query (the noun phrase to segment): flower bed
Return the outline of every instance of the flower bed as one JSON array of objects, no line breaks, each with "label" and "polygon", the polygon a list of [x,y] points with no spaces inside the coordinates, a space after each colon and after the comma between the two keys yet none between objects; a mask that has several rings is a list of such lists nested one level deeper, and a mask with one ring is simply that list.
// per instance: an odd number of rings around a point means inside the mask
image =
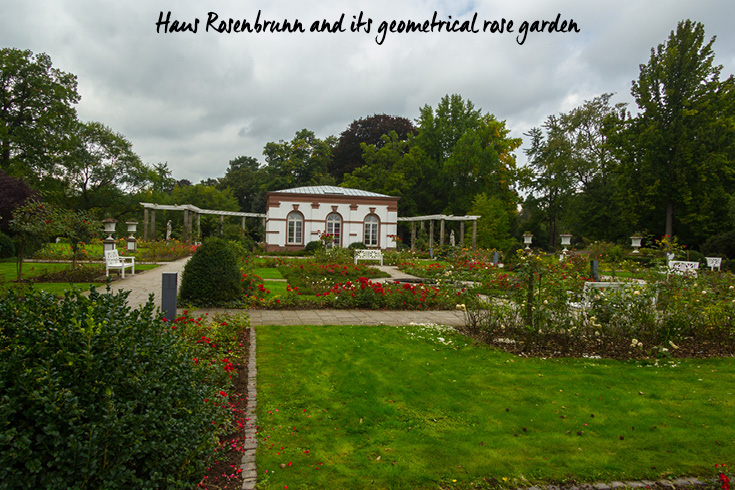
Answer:
[{"label": "flower bed", "polygon": [[735,280],[731,274],[700,272],[699,277],[675,276],[661,280],[660,275],[652,270],[646,285],[632,281],[631,286],[617,291],[599,291],[585,302],[580,301],[585,277],[580,268],[572,262],[554,265],[545,263],[534,255],[521,259],[513,277],[496,286],[505,293],[492,295],[483,308],[466,308],[465,333],[509,351],[526,355],[559,356],[598,356],[622,359],[643,358],[730,356],[735,352]]}]

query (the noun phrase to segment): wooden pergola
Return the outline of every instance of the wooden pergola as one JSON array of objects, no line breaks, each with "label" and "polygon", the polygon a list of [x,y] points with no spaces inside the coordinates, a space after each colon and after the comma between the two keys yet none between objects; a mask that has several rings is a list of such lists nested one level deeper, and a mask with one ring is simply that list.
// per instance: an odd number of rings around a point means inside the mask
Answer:
[{"label": "wooden pergola", "polygon": [[477,220],[481,217],[473,215],[465,216],[441,215],[431,215],[414,217],[396,218],[400,222],[411,222],[411,250],[415,250],[416,228],[416,222],[419,222],[422,229],[424,228],[424,222],[429,220],[429,247],[433,249],[434,243],[434,221],[440,221],[440,230],[439,245],[444,245],[445,241],[445,221],[460,221],[460,238],[459,245],[464,247],[465,222],[472,221],[473,230],[472,231],[472,249],[476,251],[477,225]]},{"label": "wooden pergola", "polygon": [[[241,234],[244,238],[246,218],[260,218],[265,222],[266,215],[259,213],[251,213],[228,211],[202,209],[189,204],[183,205],[168,205],[140,202],[144,209],[144,217],[143,240],[155,239],[156,215],[156,210],[169,211],[183,211],[184,215],[184,227],[181,241],[190,242],[194,236],[198,236],[201,232],[201,215],[220,215],[220,225],[223,224],[225,216],[236,216],[241,217]],[[193,235],[195,216],[196,218],[196,233]],[[222,231],[222,226],[220,226],[220,234]]]}]

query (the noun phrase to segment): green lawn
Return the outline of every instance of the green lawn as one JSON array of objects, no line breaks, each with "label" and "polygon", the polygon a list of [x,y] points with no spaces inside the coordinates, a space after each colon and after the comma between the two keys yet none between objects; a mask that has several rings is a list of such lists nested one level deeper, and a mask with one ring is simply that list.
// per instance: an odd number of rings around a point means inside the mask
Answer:
[{"label": "green lawn", "polygon": [[[64,291],[73,289],[75,287],[83,291],[89,290],[90,285],[94,285],[97,289],[103,289],[106,284],[97,282],[79,282],[75,283],[61,282],[51,282],[43,283],[40,282],[31,284],[33,288],[57,295],[63,295]],[[25,262],[23,265],[23,278],[30,278],[37,277],[47,272],[59,271],[69,267],[70,263],[51,263]],[[16,262],[0,262],[0,288],[19,288],[25,286],[14,282],[17,276],[16,266]],[[151,264],[136,264],[136,272],[142,272],[156,268],[159,265]]]},{"label": "green lawn", "polygon": [[253,273],[258,276],[264,279],[282,279],[283,277],[281,273],[278,269],[274,267],[268,268],[258,268],[254,269]]},{"label": "green lawn", "polygon": [[426,327],[367,327],[363,326],[297,327],[258,327],[258,487],[264,489],[332,488],[348,489],[369,488],[417,489],[466,488],[494,477],[504,487],[516,487],[535,482],[568,480],[568,475],[581,481],[653,479],[687,475],[714,476],[714,463],[732,463],[735,450],[735,360],[723,359],[642,363],[598,360],[552,360],[520,358],[482,346],[476,346],[459,335]]}]

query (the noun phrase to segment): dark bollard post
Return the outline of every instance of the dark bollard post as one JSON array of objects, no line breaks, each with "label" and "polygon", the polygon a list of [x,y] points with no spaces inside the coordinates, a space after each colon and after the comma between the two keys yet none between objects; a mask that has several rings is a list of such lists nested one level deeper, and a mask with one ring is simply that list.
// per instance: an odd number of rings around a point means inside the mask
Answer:
[{"label": "dark bollard post", "polygon": [[493,254],[493,265],[496,266],[498,265],[499,261],[499,253],[496,251],[494,251]]},{"label": "dark bollard post", "polygon": [[591,270],[591,274],[594,278],[595,283],[596,282],[600,282],[599,269],[599,264],[597,260],[591,260],[590,263]]},{"label": "dark bollard post", "polygon": [[177,272],[164,272],[162,275],[162,287],[161,308],[164,313],[164,317],[169,321],[174,321],[177,313]]}]

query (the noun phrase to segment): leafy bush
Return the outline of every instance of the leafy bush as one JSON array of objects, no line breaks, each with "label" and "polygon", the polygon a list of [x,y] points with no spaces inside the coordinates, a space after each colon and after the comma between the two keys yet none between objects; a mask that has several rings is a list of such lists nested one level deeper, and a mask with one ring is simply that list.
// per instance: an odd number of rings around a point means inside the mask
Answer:
[{"label": "leafy bush", "polygon": [[0,232],[0,259],[14,257],[16,252],[14,243],[12,239],[4,233]]},{"label": "leafy bush", "polygon": [[217,375],[209,364],[195,364],[197,347],[161,321],[152,302],[134,311],[126,304],[127,293],[101,295],[93,290],[87,298],[79,292],[68,293],[59,302],[50,294],[28,292],[22,297],[0,292],[0,336],[3,340],[0,358],[0,481],[3,488],[91,489],[152,489],[193,488],[201,479],[217,444],[217,434],[231,429],[224,424],[229,415],[222,389],[211,384]]},{"label": "leafy bush", "polygon": [[365,249],[368,247],[362,242],[352,242],[348,247],[348,249],[352,250],[359,249]]},{"label": "leafy bush", "polygon": [[242,251],[232,242],[217,238],[210,238],[199,248],[187,263],[183,272],[180,293],[181,300],[192,305],[203,306],[208,306],[232,303],[242,297],[242,292],[238,252]]},{"label": "leafy bush", "polygon": [[318,241],[311,241],[307,243],[303,250],[306,254],[312,254],[319,250],[323,248],[321,241],[316,240]]},{"label": "leafy bush", "polygon": [[700,249],[703,255],[710,257],[720,257],[732,259],[735,259],[735,231],[731,231],[721,234],[712,236],[702,245]]},{"label": "leafy bush", "polygon": [[687,260],[695,262],[701,262],[699,263],[703,265],[701,266],[706,266],[706,261],[705,256],[701,253],[694,250],[690,250],[687,255]]}]

